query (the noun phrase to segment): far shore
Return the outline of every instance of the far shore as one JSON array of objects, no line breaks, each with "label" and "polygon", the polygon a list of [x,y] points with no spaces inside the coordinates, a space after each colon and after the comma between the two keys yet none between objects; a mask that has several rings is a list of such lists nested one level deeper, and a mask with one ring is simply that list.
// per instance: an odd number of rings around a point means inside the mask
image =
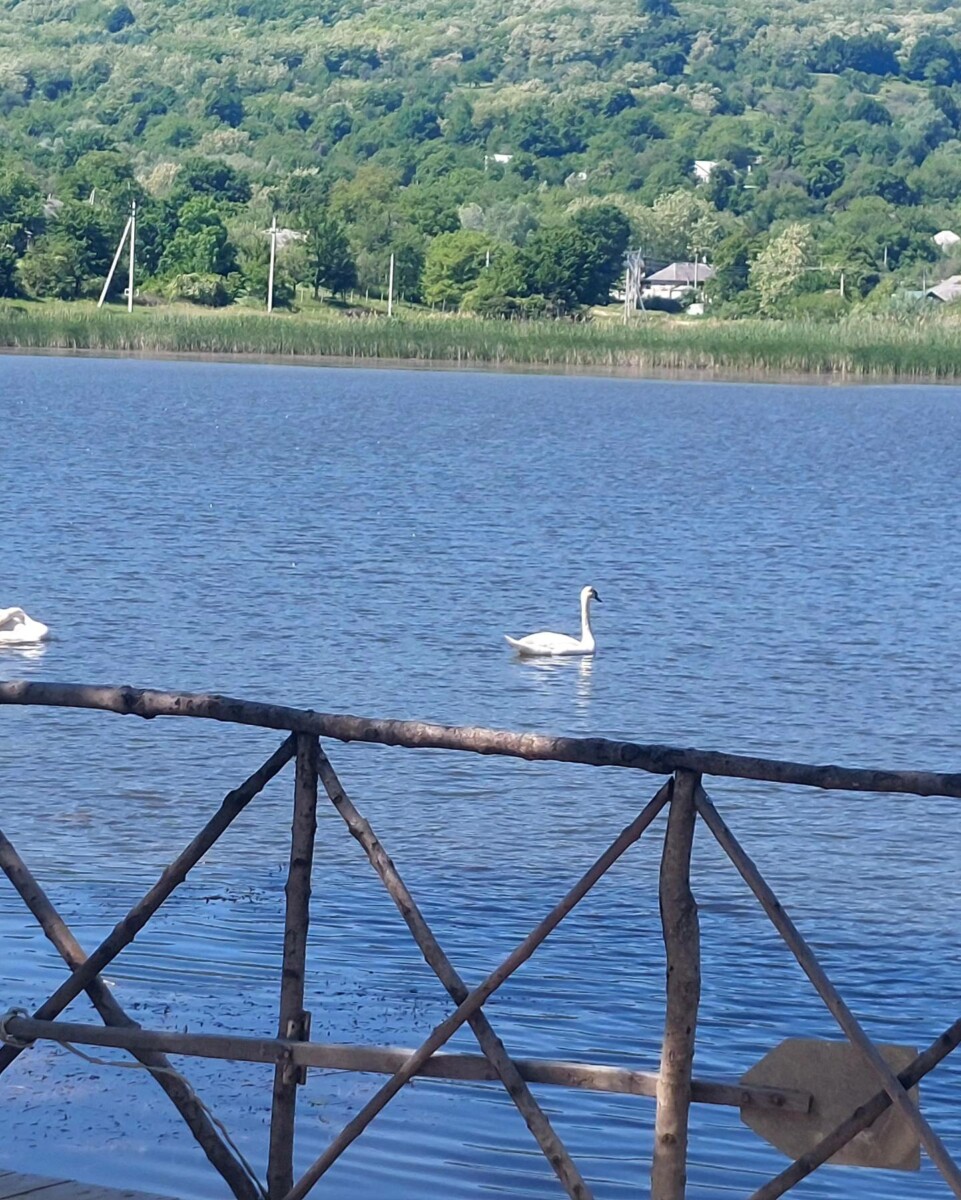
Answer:
[{"label": "far shore", "polygon": [[761,369],[669,368],[651,366],[549,365],[502,361],[497,363],[449,359],[317,355],[155,350],[124,350],[47,347],[12,347],[0,345],[0,356],[47,357],[184,362],[312,368],[426,371],[504,375],[533,375],[553,377],[605,378],[642,381],[778,384],[834,387],[902,384],[929,385],[961,384],[961,376],[905,379],[896,375],[871,376]]},{"label": "far shore", "polygon": [[587,322],[508,322],[403,311],[390,319],[375,312],[365,320],[350,319],[332,309],[269,315],[246,308],[207,310],[176,306],[96,310],[91,303],[0,304],[0,352],[317,367],[428,370],[723,382],[835,385],[910,383],[961,384],[961,324],[948,314],[934,314],[909,321],[855,315],[838,322],[687,319],[639,319],[627,326],[603,311]]}]

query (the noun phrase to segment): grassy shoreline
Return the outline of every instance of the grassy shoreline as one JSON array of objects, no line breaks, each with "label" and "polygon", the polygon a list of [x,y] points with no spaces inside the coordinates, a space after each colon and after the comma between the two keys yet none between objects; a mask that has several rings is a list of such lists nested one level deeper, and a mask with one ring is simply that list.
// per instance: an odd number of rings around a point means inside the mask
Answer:
[{"label": "grassy shoreline", "polygon": [[908,324],[871,318],[830,323],[642,319],[627,327],[607,317],[583,324],[545,322],[515,323],[405,313],[394,318],[350,319],[337,313],[268,315],[250,310],[208,311],[178,307],[134,310],[96,309],[91,304],[0,305],[0,350],[44,351],[250,359],[310,363],[404,363],[412,366],[517,368],[638,375],[663,372],[734,378],[761,378],[768,376],[818,377],[825,382],[882,380],[961,382],[961,325],[944,319],[929,319]]}]

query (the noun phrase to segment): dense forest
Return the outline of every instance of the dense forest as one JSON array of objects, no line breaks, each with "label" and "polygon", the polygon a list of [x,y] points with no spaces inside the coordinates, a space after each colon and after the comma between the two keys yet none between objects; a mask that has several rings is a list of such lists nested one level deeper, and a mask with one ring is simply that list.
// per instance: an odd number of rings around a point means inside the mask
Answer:
[{"label": "dense forest", "polygon": [[289,304],[298,286],[317,295],[382,294],[393,254],[397,292],[412,302],[491,315],[565,313],[608,302],[630,247],[652,264],[697,257],[716,269],[708,289],[714,313],[834,316],[853,306],[894,312],[916,288],[961,270],[941,232],[961,227],[961,13],[945,0],[895,1],[882,13],[862,0],[787,0],[775,7],[745,0],[544,0],[425,0],[312,0],[0,0],[0,296],[79,298],[98,295],[133,200],[138,204],[138,285],[143,299],[163,296],[214,305],[263,300],[271,219],[281,225],[277,301]]}]

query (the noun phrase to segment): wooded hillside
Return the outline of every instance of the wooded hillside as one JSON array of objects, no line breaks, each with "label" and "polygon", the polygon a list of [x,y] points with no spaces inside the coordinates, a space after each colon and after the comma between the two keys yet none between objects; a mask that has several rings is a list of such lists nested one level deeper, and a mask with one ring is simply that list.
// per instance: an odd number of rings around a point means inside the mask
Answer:
[{"label": "wooded hillside", "polygon": [[[88,295],[101,280],[132,198],[141,201],[143,272],[169,293],[218,304],[263,288],[269,218],[311,235],[282,253],[288,296],[296,279],[336,291],[383,288],[389,254],[395,253],[399,289],[412,298],[484,312],[559,311],[605,299],[628,243],[656,260],[702,256],[717,268],[713,299],[730,311],[824,310],[826,289],[839,291],[835,304],[893,295],[899,284],[949,275],[956,265],[931,239],[961,222],[961,12],[935,0],[923,7],[896,1],[883,13],[861,0],[715,3],[702,0],[474,0],[387,0],[367,5],[354,0],[5,0],[0,18],[0,295]],[[694,161],[714,164],[699,184]]]}]

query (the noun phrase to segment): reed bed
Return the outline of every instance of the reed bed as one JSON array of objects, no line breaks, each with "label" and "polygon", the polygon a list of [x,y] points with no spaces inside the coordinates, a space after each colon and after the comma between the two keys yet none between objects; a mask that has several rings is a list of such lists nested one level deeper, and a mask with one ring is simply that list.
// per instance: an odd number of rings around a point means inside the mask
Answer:
[{"label": "reed bed", "polygon": [[639,320],[628,327],[606,319],[589,322],[512,322],[419,315],[351,319],[338,315],[264,314],[240,310],[210,313],[176,309],[101,311],[68,304],[0,308],[0,348],[152,354],[243,355],[288,359],[407,360],[423,364],[526,365],[551,369],[593,369],[640,373],[655,370],[751,375],[778,372],[849,378],[944,380],[961,378],[961,323],[931,317],[907,323],[881,318],[851,318],[832,324],[809,322]]}]

